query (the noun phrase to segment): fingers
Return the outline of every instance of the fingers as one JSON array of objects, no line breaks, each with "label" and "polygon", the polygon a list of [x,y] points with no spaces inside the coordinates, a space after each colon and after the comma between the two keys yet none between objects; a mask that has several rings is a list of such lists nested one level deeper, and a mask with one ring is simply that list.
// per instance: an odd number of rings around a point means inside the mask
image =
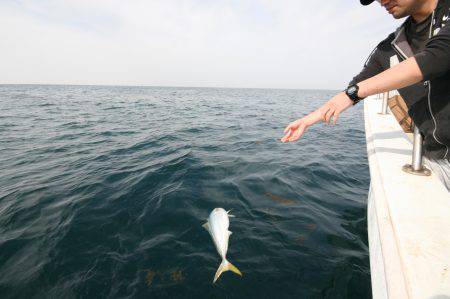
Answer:
[{"label": "fingers", "polygon": [[281,139],[282,142],[286,142],[291,137],[294,132],[298,127],[299,126],[298,124],[299,120],[296,121],[291,123],[284,129],[285,136]]},{"label": "fingers", "polygon": [[335,110],[330,108],[331,109],[328,109],[324,116],[324,120],[326,123],[330,123],[331,116],[334,114]]},{"label": "fingers", "polygon": [[298,140],[304,132],[306,128],[306,126],[305,125],[301,125],[289,139],[288,141],[291,142]]},{"label": "fingers", "polygon": [[291,130],[289,130],[281,140],[283,142],[289,141],[288,140],[292,135],[293,131]]},{"label": "fingers", "polygon": [[290,142],[298,140],[302,135],[304,132],[306,128],[306,125],[301,123],[297,130],[291,130],[280,140],[283,142]]},{"label": "fingers", "polygon": [[333,124],[336,125],[338,119],[340,114],[339,112],[335,111],[333,115]]},{"label": "fingers", "polygon": [[292,122],[284,129],[284,133],[286,133],[290,130],[295,130],[298,125],[297,124],[297,123],[299,120]]},{"label": "fingers", "polygon": [[328,107],[324,107],[324,109],[320,109],[323,111],[320,111],[322,117],[322,121],[326,122],[326,116],[329,110],[329,108]]},{"label": "fingers", "polygon": [[284,130],[285,135],[281,139],[282,142],[290,142],[298,140],[304,133],[308,126],[320,121],[321,119],[330,125],[331,120],[333,125],[336,124],[340,114],[339,108],[332,104],[325,104],[320,108],[304,117],[303,118],[289,124]]}]

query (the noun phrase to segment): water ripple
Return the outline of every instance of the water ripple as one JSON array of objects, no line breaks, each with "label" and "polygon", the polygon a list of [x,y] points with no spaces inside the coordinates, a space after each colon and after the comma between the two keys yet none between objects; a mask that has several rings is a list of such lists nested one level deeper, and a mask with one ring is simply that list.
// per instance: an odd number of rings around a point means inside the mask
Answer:
[{"label": "water ripple", "polygon": [[[78,86],[0,85],[0,103],[3,113],[0,118],[0,292],[3,298],[123,298],[153,297],[158,298],[293,298],[371,298],[366,224],[366,199],[370,180],[367,163],[361,105],[342,116],[337,127],[321,125],[311,128],[301,140],[294,144],[281,144],[279,140],[284,125],[328,99],[334,92],[325,91]],[[212,209],[219,206],[233,210],[228,258],[245,274],[242,278],[227,272],[215,286],[211,282],[220,260],[210,236],[201,226]]]}]

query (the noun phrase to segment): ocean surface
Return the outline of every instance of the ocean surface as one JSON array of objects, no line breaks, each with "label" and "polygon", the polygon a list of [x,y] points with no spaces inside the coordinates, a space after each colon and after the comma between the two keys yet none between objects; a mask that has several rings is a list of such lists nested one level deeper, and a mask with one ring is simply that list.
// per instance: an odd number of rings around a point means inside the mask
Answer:
[{"label": "ocean surface", "polygon": [[[320,124],[310,128],[298,142],[283,145],[279,140],[287,124],[313,110],[334,95],[334,91],[86,86],[0,85],[0,298],[371,298],[371,292],[367,234],[366,204],[370,180],[367,160],[362,105],[358,105],[344,113],[336,126]],[[201,225],[216,206],[232,211],[228,259],[242,271],[243,277],[227,271],[215,285],[212,281],[221,260],[209,234]]]}]

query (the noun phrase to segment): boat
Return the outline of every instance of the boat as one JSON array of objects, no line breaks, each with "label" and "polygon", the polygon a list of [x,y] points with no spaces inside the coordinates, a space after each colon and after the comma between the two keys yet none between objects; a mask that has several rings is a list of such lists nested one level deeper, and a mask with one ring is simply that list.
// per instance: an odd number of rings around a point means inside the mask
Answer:
[{"label": "boat", "polygon": [[438,177],[423,165],[421,153],[421,137],[416,127],[413,133],[405,132],[388,106],[387,101],[389,96],[386,92],[383,96],[377,95],[364,100],[364,112],[367,149],[371,180],[368,198],[368,233],[372,290],[373,298],[431,298],[435,299],[450,298],[450,194]]}]

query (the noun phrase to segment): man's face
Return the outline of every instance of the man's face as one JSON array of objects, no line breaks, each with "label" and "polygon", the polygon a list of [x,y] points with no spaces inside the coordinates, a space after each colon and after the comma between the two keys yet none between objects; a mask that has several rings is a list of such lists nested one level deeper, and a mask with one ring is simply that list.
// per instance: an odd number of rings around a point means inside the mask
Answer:
[{"label": "man's face", "polygon": [[408,16],[412,14],[428,0],[377,0],[395,19],[399,19]]}]

